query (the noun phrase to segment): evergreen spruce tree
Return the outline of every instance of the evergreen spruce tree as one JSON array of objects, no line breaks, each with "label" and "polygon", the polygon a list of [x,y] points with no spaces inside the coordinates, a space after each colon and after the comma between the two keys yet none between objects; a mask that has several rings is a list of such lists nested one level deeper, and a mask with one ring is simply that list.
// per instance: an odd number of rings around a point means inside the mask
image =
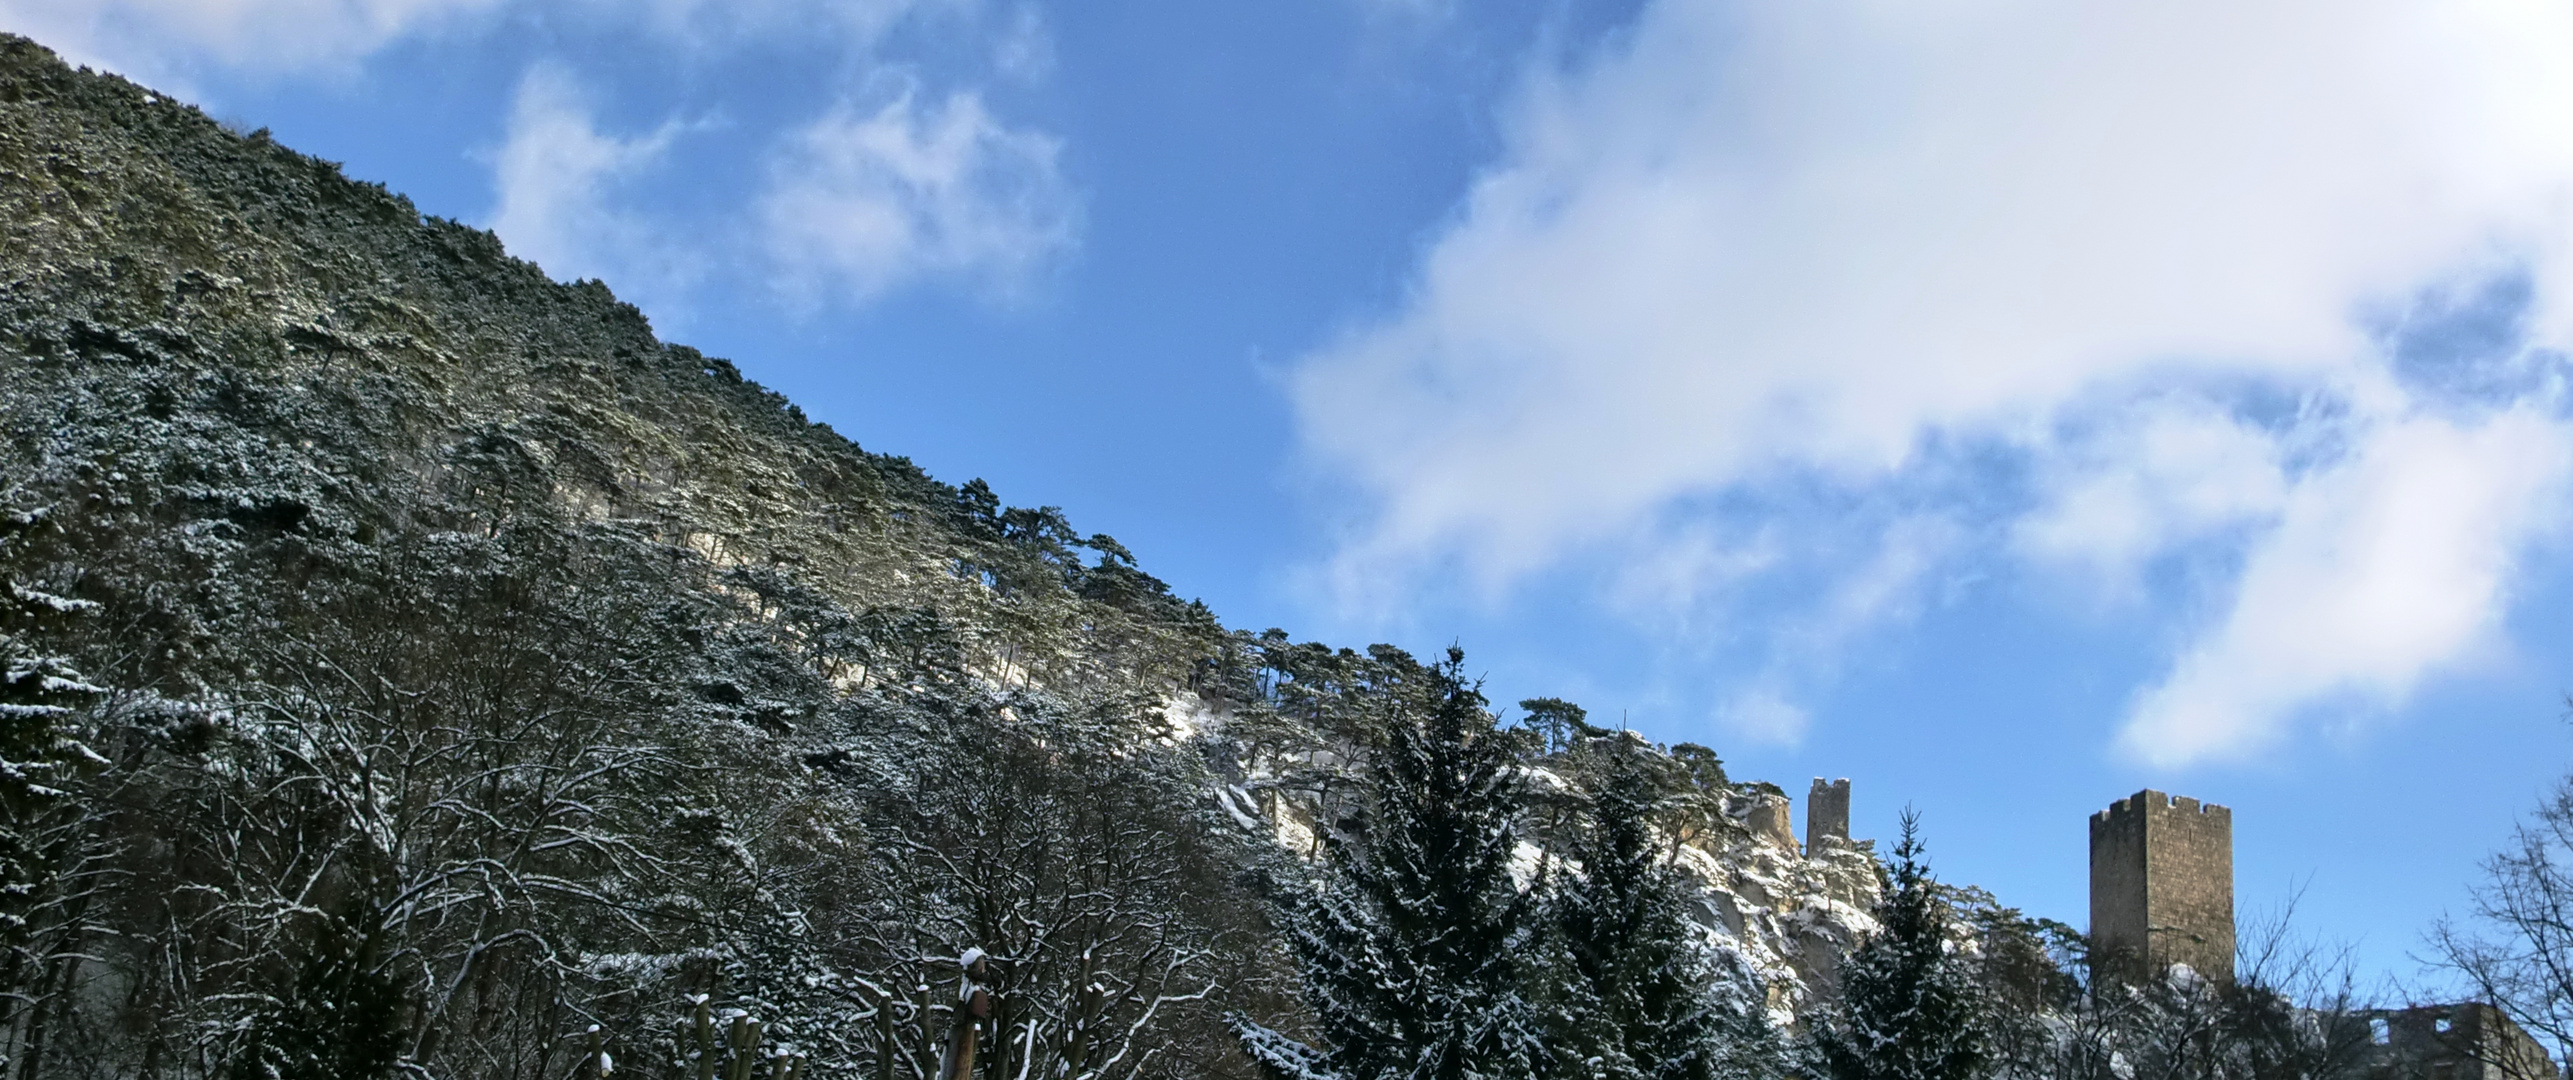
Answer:
[{"label": "evergreen spruce tree", "polygon": [[1511,748],[1496,730],[1480,692],[1461,677],[1462,652],[1451,648],[1446,663],[1432,669],[1435,703],[1424,716],[1397,715],[1369,767],[1374,805],[1357,836],[1333,838],[1326,854],[1331,878],[1319,894],[1298,906],[1289,933],[1323,1045],[1313,1053],[1241,1020],[1245,1048],[1278,1075],[1368,1080],[1518,1080],[1543,1073],[1548,1055],[1522,988],[1523,960],[1535,923],[1533,902],[1516,888],[1510,873],[1522,798]]},{"label": "evergreen spruce tree", "polygon": [[374,939],[338,918],[321,921],[312,950],[293,984],[254,1017],[242,1045],[226,1065],[224,1080],[375,1080],[395,1071],[408,1038],[402,1022],[405,1003],[399,983],[376,962]]},{"label": "evergreen spruce tree", "polygon": [[1594,797],[1592,828],[1572,849],[1582,871],[1565,882],[1553,913],[1570,979],[1562,1045],[1575,1064],[1568,1074],[1610,1080],[1748,1080],[1776,1075],[1780,1058],[1777,1040],[1767,1021],[1757,977],[1738,963],[1726,964],[1707,946],[1689,917],[1680,872],[1663,858],[1650,824],[1659,791],[1635,748],[1621,738],[1609,752]]},{"label": "evergreen spruce tree", "polygon": [[1837,1015],[1818,1025],[1814,1048],[1819,1070],[1833,1080],[1970,1080],[1983,1074],[1990,1057],[1986,1034],[1988,1004],[1968,962],[1949,948],[1951,913],[1928,870],[1918,832],[1918,815],[1906,810],[1886,893],[1874,910],[1880,929],[1864,941],[1842,965],[1842,1003]]}]

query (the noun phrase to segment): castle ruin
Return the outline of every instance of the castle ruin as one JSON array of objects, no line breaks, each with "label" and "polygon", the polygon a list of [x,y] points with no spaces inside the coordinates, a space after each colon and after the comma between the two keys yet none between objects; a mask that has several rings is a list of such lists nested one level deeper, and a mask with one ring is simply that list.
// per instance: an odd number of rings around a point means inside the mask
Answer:
[{"label": "castle ruin", "polygon": [[1828,783],[1824,778],[1815,777],[1810,787],[1807,807],[1805,851],[1809,857],[1819,851],[1826,839],[1846,843],[1849,839],[1849,814],[1850,782],[1846,777]]},{"label": "castle ruin", "polygon": [[2555,1080],[2560,1077],[2545,1047],[2496,1007],[2478,1001],[2359,1012],[2350,1019],[2369,1027],[2360,1059],[2368,1080]]},{"label": "castle ruin", "polygon": [[[2181,963],[2209,979],[2230,983],[2235,973],[2230,809],[2147,789],[2091,816],[2091,958],[2096,976],[2137,985]],[[2335,1022],[2364,1026],[2353,1039],[2366,1080],[2559,1080],[2546,1048],[2492,1004],[2472,1001],[2351,1012]]]},{"label": "castle ruin", "polygon": [[2184,964],[2200,975],[2223,982],[2233,980],[2235,943],[2230,809],[2146,789],[2090,817],[2091,888],[2090,941],[2095,971],[2133,984],[2155,977],[2174,964]]}]

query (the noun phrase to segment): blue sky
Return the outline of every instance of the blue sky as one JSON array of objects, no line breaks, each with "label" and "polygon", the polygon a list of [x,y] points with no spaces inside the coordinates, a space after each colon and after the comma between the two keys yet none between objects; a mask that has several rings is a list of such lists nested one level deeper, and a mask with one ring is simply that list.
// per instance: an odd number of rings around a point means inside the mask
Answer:
[{"label": "blue sky", "polygon": [[2573,294],[2573,10],[2523,0],[2175,0],[2143,10],[2097,2],[1374,0],[1037,6],[983,0],[0,0],[0,26],[171,92],[498,234],[560,279],[603,277],[669,337],[723,356],[861,442],[1109,533],[1232,624],[1347,644],[1464,645],[1498,700],[1558,694],[1661,739],[1713,744],[1741,777],[1853,777],[1858,831],[1883,835],[1905,802],[1923,810],[1940,869],[2039,914],[2084,922],[2086,814],[2148,784],[2235,807],[2241,907],[2273,909],[2302,881],[2301,929],[2356,944],[2369,972],[2411,979],[2421,929],[2462,902],[2476,862],[2573,758],[2563,701],[2573,634],[2573,420],[2563,391]]}]

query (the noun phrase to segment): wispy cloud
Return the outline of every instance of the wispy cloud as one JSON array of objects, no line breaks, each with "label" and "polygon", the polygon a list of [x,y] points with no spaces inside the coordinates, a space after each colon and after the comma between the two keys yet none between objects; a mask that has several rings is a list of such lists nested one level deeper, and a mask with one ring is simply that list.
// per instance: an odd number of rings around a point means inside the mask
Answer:
[{"label": "wispy cloud", "polygon": [[839,95],[814,119],[766,134],[765,161],[726,208],[694,218],[646,197],[646,181],[673,162],[674,147],[699,127],[672,119],[647,132],[620,135],[602,131],[584,95],[562,67],[547,64],[529,70],[517,91],[504,143],[492,157],[496,204],[490,224],[515,254],[536,262],[559,280],[600,277],[659,316],[685,313],[697,285],[715,281],[764,287],[794,306],[866,304],[907,283],[928,282],[1004,301],[1020,295],[1041,268],[1074,245],[1080,204],[1056,169],[1057,139],[1003,124],[973,92],[955,91],[929,104],[914,75],[880,70],[868,82],[897,88],[862,107],[859,96]]},{"label": "wispy cloud", "polygon": [[2494,643],[2524,548],[2558,528],[2573,467],[2573,429],[2553,414],[2523,405],[2474,419],[2414,414],[2374,421],[2348,460],[2315,471],[2288,490],[2278,505],[2279,524],[2252,544],[2238,586],[2220,618],[2183,651],[2167,675],[2141,693],[2121,736],[2121,746],[2142,759],[2165,765],[2248,752],[2274,743],[2303,711],[2343,701],[2371,711],[2402,703],[2425,677]]},{"label": "wispy cloud", "polygon": [[2041,457],[2038,507],[2016,521],[2011,535],[2018,552],[2033,561],[2071,569],[2109,598],[2128,605],[2145,600],[2145,572],[2175,550],[2276,522],[2289,492],[2291,447],[2281,441],[2292,432],[2268,429],[2214,396],[2182,392],[2167,397],[2120,401],[2110,415],[2069,431]]},{"label": "wispy cloud", "polygon": [[621,183],[661,162],[681,128],[669,121],[651,132],[624,138],[599,132],[590,109],[570,77],[559,67],[539,66],[524,74],[517,91],[503,146],[493,156],[496,205],[490,224],[514,255],[535,262],[556,279],[608,278],[634,294],[666,296],[685,285],[690,274],[671,237],[642,214],[620,208],[614,196]]},{"label": "wispy cloud", "polygon": [[1753,743],[1772,745],[1794,745],[1803,738],[1811,723],[1810,712],[1790,698],[1772,681],[1761,680],[1718,703],[1714,718],[1728,733]]},{"label": "wispy cloud", "polygon": [[511,11],[541,16],[550,23],[596,30],[640,30],[685,53],[716,52],[746,43],[789,38],[863,50],[872,47],[908,18],[934,12],[971,13],[973,0],[515,0],[0,0],[0,28],[28,35],[74,59],[162,83],[207,65],[263,73],[348,72],[381,49],[404,39],[493,32]]},{"label": "wispy cloud", "polygon": [[599,21],[639,24],[668,41],[699,49],[719,49],[747,42],[790,36],[803,40],[819,39],[862,48],[874,45],[910,17],[965,12],[978,6],[974,0],[641,0],[575,0],[570,6],[575,15]]},{"label": "wispy cloud", "polygon": [[26,34],[77,62],[106,67],[161,82],[204,63],[270,71],[341,70],[399,38],[450,31],[478,23],[510,0],[0,0],[0,27]]},{"label": "wispy cloud", "polygon": [[907,87],[872,106],[849,98],[787,139],[771,163],[768,189],[758,199],[757,215],[784,288],[807,297],[863,301],[917,278],[961,280],[1003,296],[1022,286],[1036,270],[1071,247],[1078,232],[1078,203],[1057,169],[1058,140],[1037,131],[1009,127],[993,117],[976,94],[959,92],[927,104],[916,87]]},{"label": "wispy cloud", "polygon": [[[528,69],[511,100],[501,143],[490,155],[494,206],[486,222],[518,253],[560,279],[598,277],[662,316],[685,309],[700,284],[726,279],[773,284],[793,303],[864,304],[907,282],[931,281],[992,297],[1014,297],[1075,240],[1080,203],[1058,170],[1059,139],[997,117],[973,86],[1042,81],[1052,62],[1051,33],[1038,9],[965,0],[650,0],[632,5],[601,0],[0,0],[0,27],[27,32],[72,57],[167,85],[186,85],[195,70],[266,76],[355,73],[395,43],[444,35],[467,48],[523,18],[540,20],[555,40],[550,51],[607,80],[636,46],[662,54],[654,63],[736,63],[745,44],[782,42],[837,54],[800,120],[737,135],[765,166],[743,171],[743,187],[678,205],[644,181],[666,168],[705,169],[671,157],[693,126],[674,120],[640,132],[604,129],[570,63],[547,61]],[[711,79],[680,108],[701,117],[775,116],[773,107],[733,108],[724,90],[737,80]],[[945,58],[937,72],[904,49]]]},{"label": "wispy cloud", "polygon": [[[2423,387],[2391,379],[2381,337],[2366,316],[2440,282],[2518,272],[2531,282],[2522,329],[2540,343],[2573,342],[2573,133],[2556,116],[2573,94],[2573,8],[2508,0],[2435,6],[2400,0],[2186,0],[2150,5],[2022,0],[1768,4],[1658,0],[1610,47],[1575,70],[1539,77],[1512,117],[1507,149],[1423,259],[1414,288],[1396,309],[1301,364],[1292,383],[1303,440],[1313,459],[1371,501],[1373,514],[1330,571],[1357,592],[1454,573],[1486,592],[1599,551],[1654,546],[1690,508],[1788,473],[1842,488],[1944,499],[1942,455],[1960,444],[2002,448],[2048,478],[2034,509],[1965,499],[1950,508],[2027,555],[2129,568],[2188,544],[2232,544],[2242,569],[2131,716],[2127,745],[2165,763],[2219,756],[2274,736],[2301,711],[2359,685],[2381,703],[2467,651],[2508,601],[2512,555],[2545,535],[2538,513],[2568,477],[2513,455],[2564,453],[2562,412],[2527,386],[2482,419],[2438,410]],[[2389,533],[2383,559],[2327,541],[2341,530],[2421,511],[2454,515],[2439,528]],[[2371,619],[2272,648],[2297,610]],[[1867,522],[1795,521],[1794,530],[1873,529]],[[2261,418],[2281,398],[2304,411]]]}]

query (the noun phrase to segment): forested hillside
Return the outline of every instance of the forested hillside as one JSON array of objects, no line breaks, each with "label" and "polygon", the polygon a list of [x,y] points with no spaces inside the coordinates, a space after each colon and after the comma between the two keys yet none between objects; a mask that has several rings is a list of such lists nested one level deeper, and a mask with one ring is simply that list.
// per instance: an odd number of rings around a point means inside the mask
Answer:
[{"label": "forested hillside", "polygon": [[[0,1049],[18,1076],[573,1076],[606,1051],[621,1075],[687,1075],[709,1047],[687,1018],[743,1013],[811,1075],[923,1077],[940,1054],[968,947],[991,957],[986,1076],[1258,1076],[1245,1042],[1290,1062],[1310,1040],[1347,1038],[1311,919],[1385,916],[1352,881],[1393,858],[1404,755],[1473,752],[1497,830],[1476,835],[1494,949],[1543,965],[1663,963],[1544,929],[1587,909],[1594,936],[1643,897],[1691,916],[1626,927],[1692,957],[1660,994],[1722,990],[1694,1020],[1775,1058],[1770,1027],[1828,995],[1829,972],[1879,899],[1876,860],[1860,845],[1806,853],[1744,823],[1776,790],[1731,781],[1712,751],[1644,747],[1550,701],[1499,727],[1460,667],[1230,630],[1057,510],[1008,507],[980,481],[955,487],[816,424],[721,361],[663,341],[600,283],[556,284],[477,229],[419,215],[406,199],[118,79],[69,69],[27,40],[0,37],[0,745]],[[1611,1006],[1511,992],[1505,1005],[1536,1034]],[[1611,856],[1636,861],[1613,894],[1562,869]],[[1572,889],[1559,907],[1526,907],[1553,883]]]}]

